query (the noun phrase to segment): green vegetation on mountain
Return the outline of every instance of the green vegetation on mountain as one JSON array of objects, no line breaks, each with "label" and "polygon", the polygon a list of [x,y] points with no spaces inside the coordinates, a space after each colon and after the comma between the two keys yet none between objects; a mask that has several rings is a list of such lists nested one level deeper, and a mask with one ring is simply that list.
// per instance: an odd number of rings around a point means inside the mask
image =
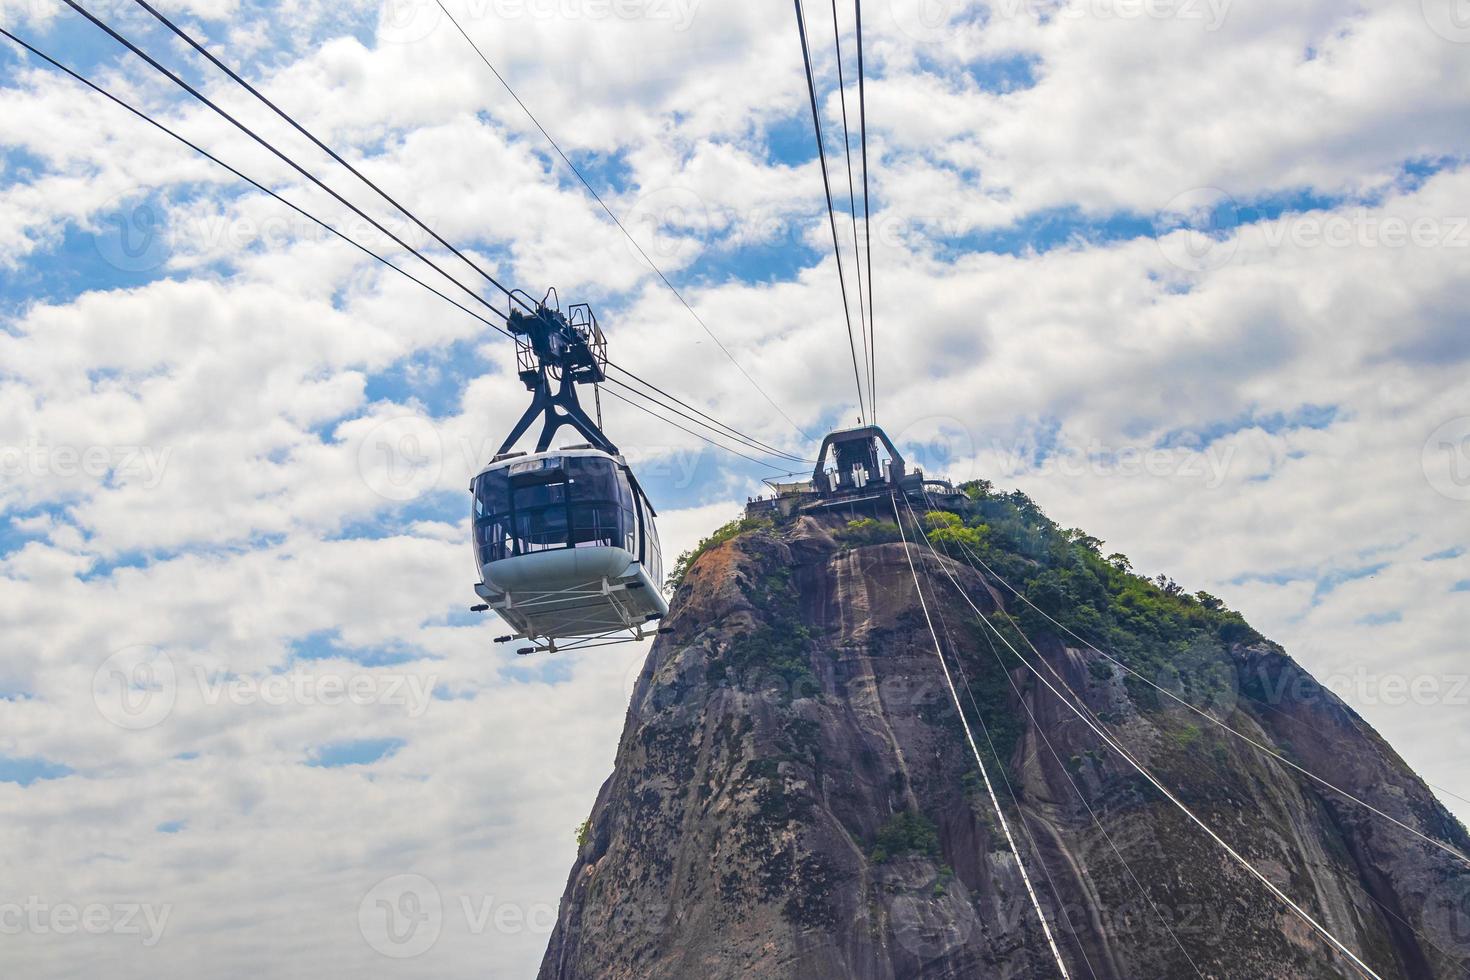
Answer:
[{"label": "green vegetation on mountain", "polygon": [[[1077,529],[1064,529],[1050,520],[1029,497],[1020,491],[996,492],[989,481],[973,481],[962,486],[966,499],[953,512],[931,511],[925,517],[929,538],[937,549],[955,559],[991,568],[1029,599],[1032,605],[1007,596],[1021,628],[1030,636],[1058,633],[1051,619],[1150,677],[1176,664],[1200,662],[1205,651],[1216,651],[1235,643],[1268,643],[1242,616],[1205,591],[1191,594],[1163,574],[1152,580],[1135,573],[1125,554],[1103,554],[1103,542]],[[1191,672],[1181,679],[1189,695],[1209,696],[1209,690],[1190,690],[1190,683],[1209,684]],[[1004,630],[1008,624],[997,618],[996,625]],[[1154,699],[1144,696],[1145,707]]]},{"label": "green vegetation on mountain", "polygon": [[871,857],[874,863],[882,863],[892,858],[915,854],[928,857],[936,857],[940,852],[940,843],[937,829],[933,822],[920,813],[906,811],[894,815],[879,829]]},{"label": "green vegetation on mountain", "polygon": [[666,577],[664,591],[671,596],[677,592],[689,570],[705,553],[731,540],[739,535],[752,531],[767,530],[775,526],[770,519],[745,517],[731,521],[722,526],[700,541],[696,547],[680,554]]}]

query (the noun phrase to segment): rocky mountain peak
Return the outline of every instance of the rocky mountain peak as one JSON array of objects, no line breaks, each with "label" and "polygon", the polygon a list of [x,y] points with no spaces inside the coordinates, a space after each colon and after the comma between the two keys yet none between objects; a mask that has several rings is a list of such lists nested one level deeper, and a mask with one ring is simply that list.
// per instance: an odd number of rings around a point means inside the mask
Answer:
[{"label": "rocky mountain peak", "polygon": [[[1468,853],[1467,833],[1370,726],[1217,598],[1132,574],[1124,555],[1104,555],[1097,539],[1056,527],[1022,494],[998,494],[982,483],[963,496],[895,519],[893,510],[738,521],[713,537],[690,562],[633,694],[613,773],[598,796],[540,973],[542,980],[749,978],[1057,977],[1059,972],[1020,872],[1024,865],[1071,977],[1337,978],[1362,975],[1146,780],[1082,716],[1128,752],[1259,871],[1386,979],[1470,977],[1470,867],[1389,820]],[[966,738],[967,721],[1016,844],[1012,853]],[[1269,750],[1357,797],[1381,816],[1268,755]]]}]

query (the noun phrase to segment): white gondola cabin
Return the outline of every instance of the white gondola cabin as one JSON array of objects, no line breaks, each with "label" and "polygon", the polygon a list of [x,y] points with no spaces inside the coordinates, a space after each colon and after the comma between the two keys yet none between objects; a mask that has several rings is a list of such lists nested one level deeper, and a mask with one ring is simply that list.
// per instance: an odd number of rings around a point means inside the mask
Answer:
[{"label": "white gondola cabin", "polygon": [[662,559],[653,511],[623,458],[588,446],[496,459],[473,482],[474,549],[481,580],[475,591],[523,637],[556,649],[558,638],[590,641],[638,636],[669,611],[662,594]]}]

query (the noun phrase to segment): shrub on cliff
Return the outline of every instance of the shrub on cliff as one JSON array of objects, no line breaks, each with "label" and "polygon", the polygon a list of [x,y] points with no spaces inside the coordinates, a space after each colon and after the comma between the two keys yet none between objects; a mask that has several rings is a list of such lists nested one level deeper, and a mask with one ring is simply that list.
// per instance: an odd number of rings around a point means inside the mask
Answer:
[{"label": "shrub on cliff", "polygon": [[870,518],[863,518],[847,522],[846,528],[839,528],[835,533],[835,537],[843,544],[849,547],[856,547],[900,541],[901,535],[898,527],[894,522],[881,521]]},{"label": "shrub on cliff", "polygon": [[746,517],[734,520],[719,528],[710,535],[702,539],[694,549],[686,551],[679,555],[667,576],[664,587],[665,593],[671,596],[678,590],[689,570],[703,554],[743,533],[750,531],[769,529],[775,526],[770,519]]},{"label": "shrub on cliff", "polygon": [[891,858],[912,854],[916,854],[933,857],[939,855],[939,840],[937,828],[931,820],[918,812],[903,812],[893,816],[879,830],[871,857],[874,863],[882,863]]}]

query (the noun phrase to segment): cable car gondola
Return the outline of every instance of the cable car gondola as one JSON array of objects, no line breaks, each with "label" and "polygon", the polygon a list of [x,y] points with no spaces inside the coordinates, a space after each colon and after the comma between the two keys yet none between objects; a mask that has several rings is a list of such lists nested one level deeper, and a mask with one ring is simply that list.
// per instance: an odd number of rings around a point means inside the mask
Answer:
[{"label": "cable car gondola", "polygon": [[[531,314],[512,313],[507,326],[516,338],[519,375],[534,400],[489,464],[472,480],[474,548],[480,579],[474,589],[484,602],[477,610],[494,610],[518,632],[498,641],[531,640],[519,653],[547,652],[639,639],[669,611],[662,594],[662,562],[654,511],[623,456],[579,404],[574,386],[606,380],[606,342],[588,306],[572,306],[566,314],[542,301]],[[512,452],[513,447],[539,417],[545,421],[534,453]],[[588,443],[551,450],[552,437],[564,426],[576,430]]]}]

